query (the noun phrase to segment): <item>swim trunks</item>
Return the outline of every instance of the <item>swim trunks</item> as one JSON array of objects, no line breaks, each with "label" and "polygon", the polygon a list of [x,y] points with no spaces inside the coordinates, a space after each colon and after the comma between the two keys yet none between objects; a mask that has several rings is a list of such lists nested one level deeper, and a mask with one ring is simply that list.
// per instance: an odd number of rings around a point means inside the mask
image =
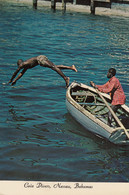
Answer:
[{"label": "swim trunks", "polygon": [[48,58],[46,56],[42,55],[41,55],[37,57],[37,60],[40,65],[45,65],[46,63],[47,60],[48,62]]}]

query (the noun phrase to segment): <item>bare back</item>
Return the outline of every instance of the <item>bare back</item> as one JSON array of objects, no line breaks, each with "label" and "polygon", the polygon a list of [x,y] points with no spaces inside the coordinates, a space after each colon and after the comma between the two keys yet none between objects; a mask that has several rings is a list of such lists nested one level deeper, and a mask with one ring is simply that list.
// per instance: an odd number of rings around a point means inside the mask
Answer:
[{"label": "bare back", "polygon": [[27,60],[22,63],[22,68],[32,68],[38,65],[39,65],[37,58],[38,57],[35,57],[31,58]]}]

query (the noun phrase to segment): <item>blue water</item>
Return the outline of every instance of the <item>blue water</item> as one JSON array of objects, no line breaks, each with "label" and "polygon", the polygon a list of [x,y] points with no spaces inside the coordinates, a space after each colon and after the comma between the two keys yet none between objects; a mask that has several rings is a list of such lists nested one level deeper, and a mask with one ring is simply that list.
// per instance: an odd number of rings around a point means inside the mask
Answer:
[{"label": "blue water", "polygon": [[0,71],[1,75],[0,86],[0,163],[0,179],[3,180],[66,181],[99,182],[129,182],[129,147],[124,147],[116,146],[89,133],[72,118],[66,109],[65,102],[65,96],[66,90],[64,80],[55,72],[49,69],[38,66],[26,72],[24,76],[18,81],[14,87],[6,84],[9,80],[17,67],[16,63],[18,59],[27,59],[42,54],[47,56],[50,60],[56,64],[62,64],[70,66],[75,63],[78,73],[70,70],[64,70],[65,74],[70,77],[70,83],[74,80],[88,84],[92,80],[97,84],[104,84],[107,80],[106,76],[108,68],[113,67],[117,69],[117,76],[121,82],[127,98],[126,103],[129,106],[129,22],[128,18],[121,17],[101,16],[95,16],[88,14],[72,13],[67,13],[63,15],[61,11],[51,12],[50,8],[40,8],[33,10],[31,6],[25,5],[0,3]]}]

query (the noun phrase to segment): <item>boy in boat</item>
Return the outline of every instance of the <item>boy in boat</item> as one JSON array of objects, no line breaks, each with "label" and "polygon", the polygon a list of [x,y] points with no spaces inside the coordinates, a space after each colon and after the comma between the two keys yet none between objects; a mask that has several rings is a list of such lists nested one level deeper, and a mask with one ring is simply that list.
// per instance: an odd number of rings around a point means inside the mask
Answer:
[{"label": "boy in boat", "polygon": [[[90,82],[93,87],[98,89],[100,92],[109,93],[111,97],[111,107],[114,112],[116,112],[118,108],[120,108],[121,105],[125,104],[126,98],[122,87],[119,81],[115,76],[116,74],[116,70],[114,68],[110,68],[108,71],[107,76],[108,79],[109,77],[109,81],[106,84],[102,85],[95,85],[92,81]],[[112,119],[112,115],[110,111],[109,110],[108,117],[108,125],[112,126],[111,125]]]},{"label": "boy in boat", "polygon": [[[56,65],[50,61],[49,61],[47,57],[43,55],[39,55],[41,56],[34,57],[29,59],[25,61],[24,61],[20,59],[17,62],[18,67],[17,69],[12,76],[12,77],[9,82],[9,83],[13,83],[11,85],[17,84],[16,83],[16,81],[22,77],[27,70],[32,68],[38,65],[43,66],[41,67],[46,67],[50,68],[55,71],[64,79],[66,83],[66,87],[70,86],[69,85],[69,77],[66,77],[61,70],[62,69],[70,69],[75,71],[76,73],[77,71],[77,70],[74,65],[70,66],[58,65]],[[17,74],[21,69],[22,71],[17,77],[14,81],[14,77],[15,78]]]}]

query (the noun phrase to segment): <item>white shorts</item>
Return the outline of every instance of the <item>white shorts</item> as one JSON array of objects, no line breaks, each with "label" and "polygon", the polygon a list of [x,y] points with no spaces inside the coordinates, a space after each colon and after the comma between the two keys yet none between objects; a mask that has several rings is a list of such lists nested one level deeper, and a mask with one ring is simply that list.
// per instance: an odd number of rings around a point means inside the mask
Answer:
[{"label": "white shorts", "polygon": [[48,62],[48,58],[46,56],[42,55],[41,55],[37,57],[37,60],[40,65],[45,65],[46,63],[47,60]]}]

